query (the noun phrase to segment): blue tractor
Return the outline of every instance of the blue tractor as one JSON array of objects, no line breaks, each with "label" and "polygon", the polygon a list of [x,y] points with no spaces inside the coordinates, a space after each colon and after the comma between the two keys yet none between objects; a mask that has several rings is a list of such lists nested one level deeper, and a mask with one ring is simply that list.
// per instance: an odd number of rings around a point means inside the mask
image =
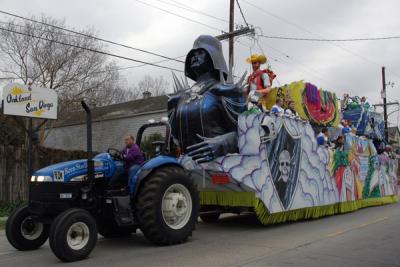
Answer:
[{"label": "blue tractor", "polygon": [[155,142],[156,156],[146,161],[136,172],[129,174],[128,183],[120,188],[110,188],[109,181],[115,175],[120,175],[124,168],[121,154],[115,149],[109,149],[107,153],[103,153],[93,156],[92,147],[91,110],[83,100],[82,105],[86,112],[87,122],[87,148],[88,158],[60,163],[43,168],[33,173],[30,182],[29,202],[15,210],[10,216],[6,225],[6,235],[8,240],[16,249],[24,251],[37,249],[49,239],[50,248],[60,260],[67,262],[80,260],[86,258],[96,245],[98,233],[106,238],[125,236],[135,232],[139,228],[148,239],[158,245],[172,245],[185,242],[192,233],[199,214],[199,194],[190,173],[182,167],[168,149],[169,122],[156,122],[143,125],[138,132],[136,142],[140,145],[143,133],[149,127],[165,126],[167,135],[165,143]]}]

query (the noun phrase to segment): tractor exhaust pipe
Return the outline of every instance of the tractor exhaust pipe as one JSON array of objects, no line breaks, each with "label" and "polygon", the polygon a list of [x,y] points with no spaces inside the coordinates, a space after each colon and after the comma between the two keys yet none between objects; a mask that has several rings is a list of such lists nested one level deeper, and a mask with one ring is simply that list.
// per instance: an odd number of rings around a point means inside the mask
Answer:
[{"label": "tractor exhaust pipe", "polygon": [[86,102],[82,100],[81,104],[86,113],[86,117],[87,137],[87,175],[89,183],[90,184],[94,183],[94,178],[95,180],[94,173],[94,163],[93,159],[92,140],[92,116],[90,107],[86,104]]}]

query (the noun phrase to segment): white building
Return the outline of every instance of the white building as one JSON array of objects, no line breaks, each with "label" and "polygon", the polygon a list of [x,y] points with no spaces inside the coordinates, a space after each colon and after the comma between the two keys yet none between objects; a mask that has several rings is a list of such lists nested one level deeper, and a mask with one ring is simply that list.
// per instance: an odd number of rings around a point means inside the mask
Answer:
[{"label": "white building", "polygon": [[[150,119],[160,120],[163,117],[167,117],[167,96],[156,96],[112,105],[103,107],[93,108],[92,114],[93,150],[99,152],[105,151],[110,147],[120,149],[123,145],[123,139],[125,135],[130,134],[136,137],[138,129]],[[86,150],[86,122],[85,111],[81,111],[72,113],[66,118],[56,122],[56,125],[51,128],[46,129],[45,135],[48,137],[44,140],[43,146],[68,150]],[[165,136],[165,129],[161,127],[148,129],[145,133],[145,136],[155,132],[159,132]]]}]

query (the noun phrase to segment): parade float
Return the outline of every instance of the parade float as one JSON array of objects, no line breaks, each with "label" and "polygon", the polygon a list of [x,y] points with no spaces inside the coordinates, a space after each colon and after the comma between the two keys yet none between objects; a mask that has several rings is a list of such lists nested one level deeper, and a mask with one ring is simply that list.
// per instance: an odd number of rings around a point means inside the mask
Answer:
[{"label": "parade float", "polygon": [[[176,91],[168,100],[168,121],[150,122],[139,129],[136,140],[140,146],[144,130],[150,127],[166,127],[165,143],[155,142],[155,155],[133,170],[125,171],[122,154],[114,148],[94,156],[92,152],[91,108],[82,100],[87,119],[87,158],[50,165],[34,172],[30,180],[29,202],[13,211],[7,221],[6,236],[11,245],[21,251],[38,249],[49,239],[50,248],[59,259],[67,262],[81,260],[87,257],[96,245],[98,233],[107,238],[127,236],[139,229],[149,240],[158,245],[172,245],[184,242],[192,235],[198,216],[205,222],[216,221],[223,212],[254,212],[261,223],[270,224],[318,217],[353,211],[363,207],[386,204],[397,201],[397,162],[384,153],[379,154],[373,141],[383,143],[382,122],[378,115],[362,106],[350,105],[341,114],[335,94],[322,90],[311,84],[302,81],[271,89],[274,73],[259,69],[264,57],[256,57],[250,60],[254,71],[248,80],[248,86],[244,82],[245,75],[235,84],[225,82],[228,73],[220,41],[210,36],[199,36],[185,59],[185,75],[195,82],[190,87],[187,81],[181,82],[174,76]],[[342,116],[350,116],[360,134],[347,133],[342,149],[332,149],[317,144],[315,129],[321,126],[337,127]],[[277,98],[284,99],[284,103],[294,103],[292,115],[272,112]],[[109,185],[113,178],[124,174],[127,182],[116,188]]]},{"label": "parade float", "polygon": [[[312,218],[353,211],[365,207],[397,202],[397,160],[377,152],[376,143],[384,144],[383,123],[382,116],[363,105],[355,104],[340,108],[336,94],[319,88],[311,83],[300,81],[277,88],[267,89],[266,93],[252,94],[251,82],[254,81],[256,90],[263,78],[270,87],[275,76],[271,71],[263,71],[253,63],[253,72],[248,81],[248,99],[243,101],[241,94],[244,88],[241,83],[228,85],[223,80],[226,71],[220,47],[212,37],[201,36],[196,41],[186,61],[186,75],[197,82],[190,88],[184,88],[183,93],[171,98],[169,104],[172,132],[175,143],[184,153],[179,160],[186,170],[190,170],[198,185],[202,209],[211,213],[200,217],[205,221],[216,221],[220,213],[248,210],[254,211],[261,223],[268,224]],[[340,131],[339,125],[342,117],[352,121],[356,131],[344,135],[344,145],[340,150],[317,145],[316,136],[318,127],[329,127],[331,132]],[[284,103],[293,102],[296,116],[290,116],[269,112],[279,97]],[[258,96],[249,110],[248,104],[253,96]],[[249,59],[252,63],[257,61],[257,56]],[[189,62],[197,62],[195,69]],[[200,51],[206,55],[195,56]],[[261,56],[261,64],[267,61]],[[185,87],[178,82],[176,87]],[[262,92],[263,88],[258,88],[258,92]],[[254,109],[255,104],[261,108]]]}]

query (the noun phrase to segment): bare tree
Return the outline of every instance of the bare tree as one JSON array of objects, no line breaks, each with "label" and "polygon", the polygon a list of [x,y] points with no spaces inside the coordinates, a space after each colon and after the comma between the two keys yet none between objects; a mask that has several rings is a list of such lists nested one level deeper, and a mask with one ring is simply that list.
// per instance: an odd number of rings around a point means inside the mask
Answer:
[{"label": "bare tree", "polygon": [[[10,20],[4,27],[10,31],[0,31],[0,55],[4,62],[0,68],[0,72],[7,76],[13,76],[26,84],[30,82],[35,85],[55,89],[59,95],[61,111],[65,111],[74,106],[73,103],[85,96],[96,102],[98,101],[100,105],[115,102],[114,96],[119,96],[124,91],[119,86],[119,77],[116,64],[108,60],[107,56],[87,50],[105,50],[105,46],[97,40],[83,36],[71,34],[49,26],[28,21],[18,24],[15,20]],[[47,24],[65,27],[65,22],[42,16],[41,21]],[[81,33],[93,36],[93,30],[85,30]],[[106,92],[107,99],[104,99],[106,89],[111,91],[117,88],[118,93]],[[22,35],[14,32],[20,32],[26,35]],[[35,38],[40,37],[47,40]],[[66,43],[74,46],[64,45]],[[103,93],[97,92],[103,90]]]},{"label": "bare tree", "polygon": [[167,94],[169,87],[169,82],[165,80],[163,76],[155,77],[154,79],[151,75],[147,75],[140,81],[139,81],[134,90],[141,93],[145,92],[149,92],[154,96],[158,96]]},{"label": "bare tree", "polygon": [[[88,50],[106,50],[105,46],[97,40],[83,36],[68,33],[48,25],[54,25],[65,28],[65,21],[57,20],[44,16],[39,19],[47,25],[29,21],[20,22],[12,19],[1,26],[7,30],[0,30],[0,74],[7,77],[14,77],[16,81],[20,81],[25,84],[31,83],[37,86],[51,88],[57,91],[59,98],[59,118],[62,118],[65,113],[78,108],[80,98],[87,98],[98,105],[107,105],[131,98],[132,93],[121,87],[118,69],[115,62],[110,61],[106,55],[93,52]],[[95,35],[92,29],[80,31],[88,35]]]}]

